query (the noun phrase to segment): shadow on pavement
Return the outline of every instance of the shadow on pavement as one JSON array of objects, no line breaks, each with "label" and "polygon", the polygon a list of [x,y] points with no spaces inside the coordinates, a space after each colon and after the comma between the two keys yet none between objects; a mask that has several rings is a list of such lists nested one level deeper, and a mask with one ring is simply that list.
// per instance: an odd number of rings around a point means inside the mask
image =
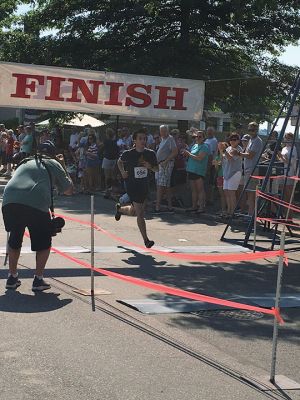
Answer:
[{"label": "shadow on pavement", "polygon": [[[206,264],[196,263],[173,265],[168,262],[162,265],[155,257],[132,253],[132,257],[122,260],[128,265],[123,268],[106,268],[112,271],[178,288],[215,297],[226,299],[236,295],[245,296],[263,296],[268,293],[275,294],[277,275],[277,260],[273,260],[269,263],[254,264],[248,261],[232,264]],[[269,340],[272,335],[272,327],[273,319],[263,315],[260,316],[254,313],[244,313],[230,309],[232,313],[207,312],[196,315],[188,313],[181,313],[173,314],[169,322],[173,326],[179,326],[189,330],[210,328],[214,330],[223,332],[225,336],[242,338],[244,340],[252,340],[258,338]],[[286,308],[281,310],[285,323],[280,329],[286,343],[288,341],[300,345],[299,329],[300,319],[299,308]],[[298,262],[290,262],[288,267],[284,271],[282,295],[299,295],[299,282],[300,278]],[[163,300],[166,305],[171,305],[174,297],[159,293],[152,293],[145,297],[154,300]],[[261,318],[263,322],[257,324]]]},{"label": "shadow on pavement", "polygon": [[19,291],[9,290],[4,295],[0,296],[0,311],[4,312],[23,313],[37,313],[53,311],[63,307],[69,304],[74,300],[71,299],[59,299],[59,293],[46,293],[44,292],[30,295],[21,293]]},{"label": "shadow on pavement", "polygon": [[[214,212],[212,208],[207,214],[196,215],[196,214],[185,213],[183,209],[172,214],[171,215],[167,214],[153,215],[153,208],[149,201],[146,213],[146,219],[149,220],[158,218],[172,226],[182,224],[191,224],[198,223],[210,226],[215,226],[221,224],[212,217],[210,213]],[[79,194],[72,196],[58,196],[55,200],[56,208],[60,208],[63,212],[65,211],[72,214],[77,214],[79,219],[81,214],[85,214],[89,212],[91,203],[90,196]],[[102,215],[109,215],[113,218],[115,211],[115,201],[111,199],[104,199],[102,194],[96,192],[95,199],[95,214],[96,222],[101,226],[100,220]],[[125,218],[132,218],[134,217],[129,217],[125,216]],[[78,227],[80,226],[77,222]]]}]

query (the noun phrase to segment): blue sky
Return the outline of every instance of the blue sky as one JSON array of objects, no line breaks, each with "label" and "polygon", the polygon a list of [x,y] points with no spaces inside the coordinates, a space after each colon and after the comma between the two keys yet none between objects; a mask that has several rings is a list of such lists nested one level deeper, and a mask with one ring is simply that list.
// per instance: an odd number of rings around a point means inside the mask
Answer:
[{"label": "blue sky", "polygon": [[293,46],[291,45],[287,47],[284,53],[279,57],[280,61],[286,64],[300,67],[300,44],[297,46]]}]

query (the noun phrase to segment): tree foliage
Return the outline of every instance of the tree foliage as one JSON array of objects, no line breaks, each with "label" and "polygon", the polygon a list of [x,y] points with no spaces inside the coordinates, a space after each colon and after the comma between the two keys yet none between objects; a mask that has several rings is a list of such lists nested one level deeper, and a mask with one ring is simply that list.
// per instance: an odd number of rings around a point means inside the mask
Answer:
[{"label": "tree foliage", "polygon": [[295,74],[295,69],[280,64],[277,58],[280,50],[290,43],[294,43],[300,38],[300,4],[299,0],[160,0],[64,0],[36,0],[32,9],[12,22],[9,15],[19,1],[5,0],[2,21],[11,22],[10,29],[2,33],[2,46],[0,53],[2,59],[21,62],[141,74],[157,75],[207,80],[206,107],[214,106],[224,111],[263,118],[275,112]]}]

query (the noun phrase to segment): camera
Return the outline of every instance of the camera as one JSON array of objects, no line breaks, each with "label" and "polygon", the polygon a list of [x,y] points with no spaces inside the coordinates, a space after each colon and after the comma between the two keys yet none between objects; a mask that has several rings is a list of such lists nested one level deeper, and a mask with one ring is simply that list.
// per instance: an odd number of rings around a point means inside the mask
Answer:
[{"label": "camera", "polygon": [[56,236],[56,234],[61,232],[65,224],[65,220],[63,218],[59,217],[54,217],[51,221],[51,234],[52,236]]}]

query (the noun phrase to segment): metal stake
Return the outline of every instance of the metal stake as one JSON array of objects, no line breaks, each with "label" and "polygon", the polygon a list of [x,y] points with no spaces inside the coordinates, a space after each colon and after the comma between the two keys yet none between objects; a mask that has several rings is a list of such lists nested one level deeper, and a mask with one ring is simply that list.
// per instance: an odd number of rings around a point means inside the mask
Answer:
[{"label": "metal stake", "polygon": [[[275,315],[274,317],[273,333],[272,354],[272,359],[271,368],[270,381],[273,385],[275,382],[275,378],[276,358],[277,354],[278,332],[278,321]],[[282,254],[279,258],[278,266],[277,283],[275,303],[275,309],[278,309],[279,307],[281,292],[282,283],[283,267],[284,255]],[[281,233],[280,245],[280,249],[283,253],[285,245],[285,230],[284,227]]]},{"label": "metal stake", "polygon": [[94,288],[94,195],[91,195],[91,268],[91,295],[92,307],[92,311],[95,311],[95,307]]},{"label": "metal stake", "polygon": [[255,205],[254,214],[254,230],[253,247],[253,253],[255,253],[256,249],[256,245],[257,229],[257,225],[258,207],[258,184],[256,187]]}]

